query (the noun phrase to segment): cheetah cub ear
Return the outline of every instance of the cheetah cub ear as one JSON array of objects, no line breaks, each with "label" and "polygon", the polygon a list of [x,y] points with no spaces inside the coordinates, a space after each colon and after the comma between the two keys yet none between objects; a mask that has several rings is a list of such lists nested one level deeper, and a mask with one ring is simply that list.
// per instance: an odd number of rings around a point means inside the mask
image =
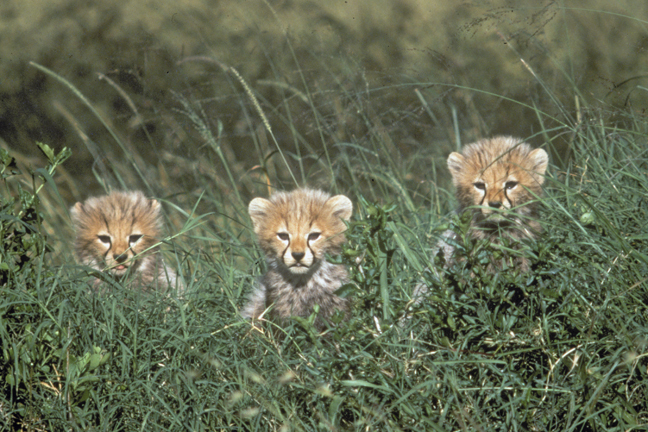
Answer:
[{"label": "cheetah cub ear", "polygon": [[83,203],[78,201],[75,205],[70,208],[70,215],[72,220],[75,224],[80,222],[81,215],[84,211]]},{"label": "cheetah cub ear", "polygon": [[253,223],[254,231],[257,232],[265,219],[267,219],[271,209],[272,205],[271,201],[263,198],[255,198],[249,203],[248,210],[251,219]]},{"label": "cheetah cub ear", "polygon": [[548,156],[545,150],[538,148],[529,153],[529,158],[533,163],[533,172],[538,175],[534,175],[536,181],[540,184],[543,184],[544,180],[544,175],[546,171],[548,164]]},{"label": "cheetah cub ear", "polygon": [[447,160],[447,165],[452,177],[455,186],[461,182],[461,176],[464,172],[465,157],[461,154],[456,152],[452,152],[449,156]]},{"label": "cheetah cub ear", "polygon": [[330,211],[333,216],[341,218],[342,220],[349,221],[351,217],[353,209],[352,203],[350,199],[343,195],[337,195],[327,200],[326,205]]}]

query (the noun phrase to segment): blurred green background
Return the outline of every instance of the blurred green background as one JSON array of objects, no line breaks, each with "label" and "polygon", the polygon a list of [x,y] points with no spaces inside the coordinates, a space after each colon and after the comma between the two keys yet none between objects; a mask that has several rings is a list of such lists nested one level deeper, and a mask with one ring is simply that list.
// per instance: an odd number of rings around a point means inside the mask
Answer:
[{"label": "blurred green background", "polygon": [[[51,214],[62,215],[60,208],[112,188],[139,189],[187,209],[193,207],[204,190],[228,213],[241,213],[251,197],[268,193],[270,186],[289,189],[298,184],[403,201],[411,211],[421,205],[443,215],[453,207],[438,199],[438,192],[448,186],[444,160],[453,149],[484,136],[508,134],[526,138],[533,146],[546,145],[556,166],[565,166],[571,135],[560,128],[563,123],[579,124],[585,106],[613,122],[618,107],[628,108],[640,117],[645,115],[648,56],[647,1],[493,1],[453,2],[404,0],[350,1],[142,1],[6,0],[0,6],[0,143],[27,166],[43,166],[45,162],[34,142],[45,142],[57,151],[66,146],[74,153],[55,177],[63,202],[50,203]],[[33,66],[30,61],[49,69],[69,85]],[[209,204],[198,208],[199,214],[214,210]],[[88,99],[86,104],[69,86],[73,86]]]},{"label": "blurred green background", "polygon": [[[68,145],[75,155],[65,166],[71,180],[62,188],[72,201],[102,190],[90,177],[97,155],[118,162],[126,158],[104,127],[68,89],[29,65],[30,60],[43,65],[70,81],[86,96],[132,149],[152,165],[168,165],[177,157],[194,161],[205,150],[187,126],[187,119],[177,113],[179,96],[201,103],[206,118],[211,124],[222,123],[222,147],[248,177],[258,158],[249,151],[258,139],[261,151],[268,151],[259,120],[238,81],[215,63],[189,60],[200,55],[236,69],[259,99],[280,145],[292,148],[297,134],[316,152],[325,143],[360,141],[368,128],[358,114],[359,106],[369,105],[370,126],[381,129],[390,136],[399,158],[423,149],[454,145],[455,122],[462,142],[493,134],[533,135],[539,129],[536,115],[515,101],[553,111],[559,108],[549,99],[554,96],[566,111],[574,112],[574,87],[587,102],[605,105],[626,105],[644,113],[648,62],[647,1],[490,1],[456,2],[402,0],[352,1],[144,1],[4,0],[0,6],[0,118],[1,144],[29,158],[38,154],[34,140],[47,142],[57,149]],[[182,166],[173,163],[178,172],[168,172],[170,178],[182,175]],[[327,124],[315,124],[315,108]],[[438,121],[433,121],[421,100],[425,100]],[[553,90],[551,95],[542,88],[541,81]],[[172,189],[175,181],[160,186]],[[125,94],[138,110],[135,114]],[[73,185],[80,180],[83,190]],[[293,118],[286,122],[289,109]]]}]

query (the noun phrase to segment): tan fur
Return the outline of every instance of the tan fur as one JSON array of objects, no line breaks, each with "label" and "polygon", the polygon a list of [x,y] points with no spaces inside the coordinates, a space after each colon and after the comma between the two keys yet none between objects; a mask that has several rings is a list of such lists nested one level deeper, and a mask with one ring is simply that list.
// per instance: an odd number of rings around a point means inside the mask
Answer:
[{"label": "tan fur", "polygon": [[170,286],[176,288],[176,274],[165,266],[156,245],[160,240],[161,215],[159,202],[145,197],[140,191],[132,192],[114,192],[105,196],[88,198],[84,203],[78,202],[70,210],[76,234],[75,251],[78,261],[97,270],[110,273],[115,279],[122,280],[128,275],[141,289],[154,288],[165,290]]},{"label": "tan fur", "polygon": [[[547,153],[542,149],[533,149],[521,140],[516,138],[500,136],[490,139],[485,139],[464,147],[462,153],[450,153],[448,160],[448,165],[456,191],[459,207],[458,212],[468,211],[472,213],[472,218],[469,236],[475,240],[487,239],[491,244],[501,245],[505,237],[513,247],[520,244],[520,240],[536,238],[541,232],[541,227],[537,220],[537,205],[534,198],[542,196],[542,186],[548,162]],[[447,230],[437,248],[442,249],[447,262],[451,264],[454,248],[445,239],[456,239],[456,233]],[[523,271],[527,271],[529,267],[528,259],[520,255],[508,261]],[[491,271],[501,267],[501,263],[492,262]]]},{"label": "tan fur", "polygon": [[[522,240],[536,238],[541,232],[541,227],[537,220],[537,205],[533,200],[542,195],[542,186],[548,162],[548,154],[542,149],[533,149],[521,140],[513,137],[500,136],[489,139],[484,139],[464,147],[462,153],[451,152],[447,161],[459,203],[458,214],[468,210],[472,215],[471,223],[468,234],[473,240],[487,240],[493,245],[501,245],[503,238],[513,253],[504,255],[503,262],[492,259],[487,269],[492,272],[500,270],[505,264],[526,273],[529,268],[529,262],[523,253],[514,252],[520,248]],[[455,262],[453,242],[459,241],[457,234],[451,230],[447,230],[443,234],[433,253],[435,257],[441,250],[448,266]],[[420,284],[414,289],[413,296],[417,303],[421,301],[428,289],[425,284]]]},{"label": "tan fur", "polygon": [[348,310],[348,301],[333,293],[350,279],[344,266],[331,264],[325,260],[325,254],[336,254],[345,240],[344,233],[346,227],[343,221],[350,219],[352,212],[352,202],[342,194],[332,197],[323,191],[307,189],[298,189],[289,193],[279,192],[272,195],[270,199],[256,198],[249,203],[249,212],[259,244],[266,256],[268,271],[259,281],[248,303],[241,313],[246,318],[258,318],[265,312],[265,316],[279,322],[290,316],[308,317],[316,304],[321,309],[315,323],[317,328],[322,329],[326,320],[339,310],[346,314]]}]

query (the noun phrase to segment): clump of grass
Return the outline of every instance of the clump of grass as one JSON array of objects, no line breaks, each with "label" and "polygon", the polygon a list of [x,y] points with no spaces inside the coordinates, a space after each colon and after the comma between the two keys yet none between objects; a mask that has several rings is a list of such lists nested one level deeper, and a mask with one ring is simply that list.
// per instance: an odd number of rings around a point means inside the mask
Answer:
[{"label": "clump of grass", "polygon": [[[351,268],[353,282],[343,290],[355,299],[353,317],[318,336],[309,320],[296,320],[285,328],[256,328],[238,317],[237,308],[253,280],[241,260],[258,269],[251,246],[247,256],[221,246],[218,252],[194,249],[186,257],[193,270],[186,300],[142,294],[115,283],[110,293],[98,296],[90,290],[85,269],[73,266],[55,267],[47,257],[45,237],[23,267],[0,289],[3,354],[0,364],[4,377],[0,405],[4,422],[13,430],[99,429],[208,430],[231,428],[268,430],[411,429],[452,430],[624,430],[643,427],[648,389],[646,370],[648,303],[646,279],[645,205],[640,197],[647,186],[644,125],[637,121],[626,129],[585,124],[573,144],[574,164],[548,178],[548,195],[542,200],[545,235],[530,247],[536,263],[530,272],[481,272],[480,257],[493,252],[478,244],[471,262],[453,265],[444,279],[429,279],[429,297],[414,308],[410,320],[400,318],[411,307],[410,294],[424,273],[428,258],[419,238],[427,232],[425,225],[409,227],[398,207],[357,199],[357,218],[350,224],[344,258]],[[39,220],[30,220],[28,225],[37,229]]]}]

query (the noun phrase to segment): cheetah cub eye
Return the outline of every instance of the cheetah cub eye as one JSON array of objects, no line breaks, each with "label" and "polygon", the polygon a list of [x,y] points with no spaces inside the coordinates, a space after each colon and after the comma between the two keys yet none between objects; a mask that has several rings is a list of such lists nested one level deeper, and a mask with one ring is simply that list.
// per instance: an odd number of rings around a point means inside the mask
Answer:
[{"label": "cheetah cub eye", "polygon": [[505,184],[505,189],[508,190],[513,190],[518,184],[518,182],[516,181],[507,181]]},{"label": "cheetah cub eye", "polygon": [[472,185],[477,189],[481,191],[485,191],[486,190],[486,186],[485,183],[481,182],[476,182]]},{"label": "cheetah cub eye", "polygon": [[129,238],[129,244],[132,245],[133,245],[139,241],[143,236],[144,235],[139,234],[137,235],[130,235]]}]

